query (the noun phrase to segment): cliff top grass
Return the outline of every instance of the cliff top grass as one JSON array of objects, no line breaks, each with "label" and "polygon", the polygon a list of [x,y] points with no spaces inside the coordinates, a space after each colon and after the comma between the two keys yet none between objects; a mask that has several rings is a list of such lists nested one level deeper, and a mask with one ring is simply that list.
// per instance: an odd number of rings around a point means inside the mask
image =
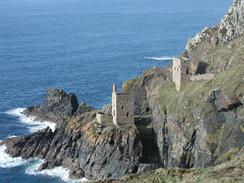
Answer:
[{"label": "cliff top grass", "polygon": [[113,181],[119,183],[145,183],[149,182],[156,183],[178,183],[176,182],[183,183],[205,183],[222,182],[226,183],[233,182],[244,182],[243,170],[244,172],[244,149],[239,150],[240,154],[236,156],[232,160],[210,168],[199,168],[185,169],[173,168],[163,169],[163,168],[143,173],[130,175],[125,177],[119,181]]},{"label": "cliff top grass", "polygon": [[237,65],[239,64],[243,64],[244,62],[244,36],[242,36],[238,38],[228,43],[229,44],[220,45],[207,54],[205,58],[203,58],[204,62],[205,62],[210,65],[208,65],[210,71],[221,72],[221,71]]},{"label": "cliff top grass", "polygon": [[176,92],[175,86],[173,82],[169,81],[164,84],[159,91],[158,97],[160,102],[161,109],[163,112],[166,107],[168,113],[177,114],[176,117],[180,120],[185,119],[188,121],[192,121],[194,122],[198,121],[198,114],[207,114],[213,110],[214,110],[213,106],[209,104],[209,97],[211,92],[219,88],[230,100],[237,100],[239,97],[244,95],[244,64],[239,64],[229,69],[225,70],[218,74],[216,76],[213,80],[207,81],[196,81],[190,82],[184,86],[180,92]]}]

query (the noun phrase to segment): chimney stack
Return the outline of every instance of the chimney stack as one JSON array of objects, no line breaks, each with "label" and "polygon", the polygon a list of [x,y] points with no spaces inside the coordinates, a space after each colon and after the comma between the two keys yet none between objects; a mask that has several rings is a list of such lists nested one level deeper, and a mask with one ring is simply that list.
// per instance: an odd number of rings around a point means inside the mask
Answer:
[{"label": "chimney stack", "polygon": [[117,92],[116,85],[114,83],[112,86],[112,92],[115,93]]}]

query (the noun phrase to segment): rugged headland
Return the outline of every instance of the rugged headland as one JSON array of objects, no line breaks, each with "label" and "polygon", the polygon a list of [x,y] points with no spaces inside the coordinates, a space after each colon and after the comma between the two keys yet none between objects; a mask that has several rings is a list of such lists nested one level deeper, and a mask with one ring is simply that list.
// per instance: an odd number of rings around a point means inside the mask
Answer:
[{"label": "rugged headland", "polygon": [[[185,50],[182,55],[190,60],[190,71],[191,75],[212,74],[216,76],[210,80],[195,80],[184,85],[180,91],[176,90],[172,77],[172,69],[171,65],[166,68],[156,68],[147,70],[140,77],[124,82],[122,87],[124,92],[134,93],[135,109],[135,125],[125,125],[118,128],[112,124],[100,124],[96,122],[96,110],[84,103],[79,104],[76,96],[57,89],[49,89],[45,100],[43,104],[27,108],[24,113],[28,116],[34,116],[41,120],[48,120],[56,123],[58,128],[53,132],[48,128],[24,137],[15,137],[1,142],[7,146],[6,152],[13,157],[19,156],[26,159],[33,157],[45,159],[45,162],[41,165],[40,170],[59,166],[67,167],[70,171],[70,178],[80,178],[84,176],[91,180],[98,180],[111,179],[104,182],[235,182],[244,182],[244,155],[243,151],[244,141],[244,21],[244,0],[235,0],[228,12],[218,25],[205,29],[195,37],[189,40]],[[111,106],[107,105],[101,110],[105,113],[111,113]]]}]

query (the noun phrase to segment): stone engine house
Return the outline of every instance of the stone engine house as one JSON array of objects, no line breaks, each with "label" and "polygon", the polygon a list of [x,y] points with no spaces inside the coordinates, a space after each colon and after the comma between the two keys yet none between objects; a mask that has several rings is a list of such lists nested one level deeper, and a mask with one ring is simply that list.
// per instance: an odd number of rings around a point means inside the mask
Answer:
[{"label": "stone engine house", "polygon": [[105,113],[97,110],[96,119],[99,124],[106,124],[113,123],[117,126],[120,126],[124,124],[134,124],[134,95],[131,93],[118,93],[116,87],[116,85],[113,85],[112,90],[112,111],[111,109],[112,114],[110,113]]},{"label": "stone engine house", "polygon": [[112,111],[113,123],[118,126],[124,124],[133,124],[134,122],[134,97],[132,93],[117,93],[116,85],[113,85],[112,94]]},{"label": "stone engine house", "polygon": [[176,86],[176,90],[179,92],[182,87],[182,86],[190,81],[190,62],[188,58],[182,57],[180,58],[173,58],[173,68],[172,66],[173,74],[173,80]]}]

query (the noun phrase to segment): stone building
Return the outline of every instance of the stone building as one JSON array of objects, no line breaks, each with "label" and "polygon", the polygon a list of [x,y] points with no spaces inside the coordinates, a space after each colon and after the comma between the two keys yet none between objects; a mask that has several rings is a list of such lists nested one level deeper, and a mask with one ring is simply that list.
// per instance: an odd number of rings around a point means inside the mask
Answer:
[{"label": "stone building", "polygon": [[113,85],[112,92],[112,111],[113,123],[118,126],[122,125],[123,124],[133,124],[134,122],[134,97],[132,93],[117,93],[116,85]]},{"label": "stone building", "polygon": [[172,66],[173,74],[173,82],[174,82],[176,86],[176,90],[179,92],[183,85],[189,82],[190,82],[190,62],[188,58],[182,57],[180,58],[173,58],[173,68]]},{"label": "stone building", "polygon": [[112,123],[112,115],[110,114],[105,113],[100,111],[99,110],[96,114],[96,119],[99,124],[107,124]]},{"label": "stone building", "polygon": [[101,111],[97,111],[96,117],[96,121],[100,124],[106,124],[113,123],[117,126],[119,126],[125,124],[134,124],[134,98],[133,94],[129,93],[117,93],[116,85],[113,85],[112,90],[112,108],[110,104],[110,108],[109,105],[104,107]]}]

